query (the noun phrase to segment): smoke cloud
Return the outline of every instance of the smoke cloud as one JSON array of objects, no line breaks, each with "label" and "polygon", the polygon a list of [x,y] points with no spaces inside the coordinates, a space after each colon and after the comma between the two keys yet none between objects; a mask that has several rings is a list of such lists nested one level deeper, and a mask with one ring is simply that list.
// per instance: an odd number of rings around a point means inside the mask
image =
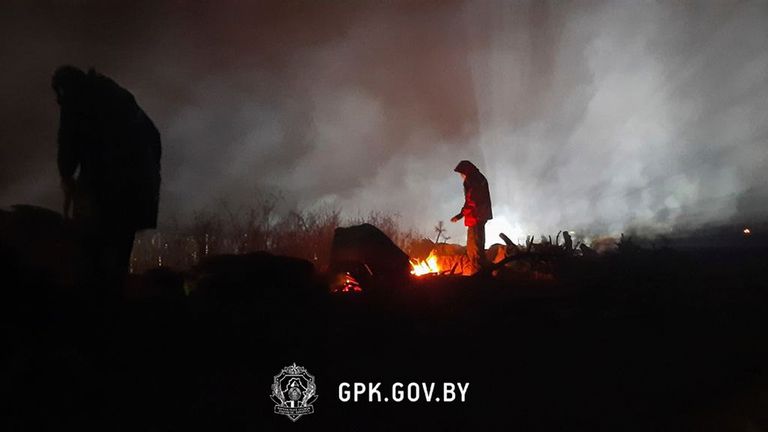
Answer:
[{"label": "smoke cloud", "polygon": [[[280,192],[287,207],[337,206],[349,215],[374,210],[400,214],[402,223],[428,234],[439,219],[446,221],[462,206],[461,178],[451,170],[461,158],[474,161],[490,180],[495,219],[488,224],[489,243],[502,231],[514,238],[566,229],[612,234],[627,230],[658,233],[716,223],[748,221],[766,217],[768,105],[768,2],[720,2],[688,4],[664,2],[505,2],[471,1],[274,2],[109,4],[83,1],[59,2],[45,6],[24,2],[9,5],[0,22],[4,34],[0,134],[0,205],[31,203],[59,209],[58,175],[55,168],[57,109],[49,84],[52,71],[61,63],[96,68],[129,89],[160,128],[164,144],[161,223],[224,200],[246,207],[262,191]],[[451,225],[448,235],[463,240],[463,227]]]}]

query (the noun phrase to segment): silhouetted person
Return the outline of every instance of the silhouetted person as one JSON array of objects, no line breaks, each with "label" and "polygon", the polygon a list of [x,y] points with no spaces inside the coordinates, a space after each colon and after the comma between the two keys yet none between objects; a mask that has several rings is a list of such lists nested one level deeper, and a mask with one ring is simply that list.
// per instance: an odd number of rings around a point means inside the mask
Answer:
[{"label": "silhouetted person", "polygon": [[84,258],[96,279],[88,279],[85,283],[107,284],[111,289],[118,289],[129,268],[129,262],[136,230],[156,227],[159,195],[161,144],[158,130],[136,102],[132,94],[107,77],[92,70],[86,72],[71,66],[62,66],[55,71],[51,82],[60,106],[60,125],[58,135],[58,167],[65,196],[64,212],[66,218],[72,218],[80,233]]},{"label": "silhouetted person", "polygon": [[488,220],[492,219],[491,199],[487,180],[475,165],[463,159],[453,170],[461,175],[463,182],[465,201],[460,213],[453,217],[450,221],[455,222],[463,218],[467,231],[467,255],[469,259],[471,273],[475,273],[488,264],[484,249],[485,241],[485,226]]}]

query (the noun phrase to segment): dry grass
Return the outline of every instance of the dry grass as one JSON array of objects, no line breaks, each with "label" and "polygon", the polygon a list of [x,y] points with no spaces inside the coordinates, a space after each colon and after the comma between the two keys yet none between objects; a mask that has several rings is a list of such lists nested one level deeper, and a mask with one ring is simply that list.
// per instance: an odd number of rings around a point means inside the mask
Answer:
[{"label": "dry grass", "polygon": [[207,209],[196,212],[190,224],[183,225],[176,223],[166,228],[140,233],[135,241],[130,270],[137,273],[155,267],[189,268],[207,255],[228,254],[242,254],[259,251],[302,258],[312,262],[320,269],[327,267],[334,231],[337,227],[369,223],[379,228],[404,250],[410,251],[412,243],[423,238],[412,230],[403,228],[397,215],[375,212],[344,219],[339,208],[327,208],[310,211],[278,211],[279,196],[266,195],[258,198],[253,206],[234,210],[225,202],[220,202],[216,209]]}]

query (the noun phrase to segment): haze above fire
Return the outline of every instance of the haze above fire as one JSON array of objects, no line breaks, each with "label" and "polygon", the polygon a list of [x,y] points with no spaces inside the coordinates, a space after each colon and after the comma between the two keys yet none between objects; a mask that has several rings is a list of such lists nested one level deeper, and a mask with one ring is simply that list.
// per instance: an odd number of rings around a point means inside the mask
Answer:
[{"label": "haze above fire", "polygon": [[[188,220],[195,209],[216,207],[220,199],[247,207],[259,190],[282,192],[284,207],[307,209],[324,205],[338,206],[349,215],[375,210],[401,214],[402,223],[429,234],[432,226],[456,213],[462,202],[460,178],[451,170],[460,159],[473,160],[489,178],[496,217],[488,226],[490,242],[501,230],[517,240],[529,233],[553,233],[562,228],[611,234],[632,228],[656,231],[731,220],[752,220],[765,215],[768,115],[768,3],[714,3],[693,5],[641,2],[595,2],[574,4],[476,1],[464,2],[249,2],[109,4],[81,1],[42,6],[21,2],[7,6],[0,23],[4,32],[2,98],[0,204],[30,203],[60,208],[55,156],[57,109],[48,83],[55,66],[66,63],[98,69],[130,89],[161,130],[164,140],[161,222]],[[462,227],[450,225],[448,235],[463,240]]]}]

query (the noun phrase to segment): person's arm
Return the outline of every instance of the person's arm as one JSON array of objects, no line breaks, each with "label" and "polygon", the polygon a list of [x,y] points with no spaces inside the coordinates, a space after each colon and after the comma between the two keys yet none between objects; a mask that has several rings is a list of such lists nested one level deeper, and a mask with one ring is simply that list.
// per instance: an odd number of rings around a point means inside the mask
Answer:
[{"label": "person's arm", "polygon": [[79,164],[79,154],[77,150],[76,139],[74,131],[74,126],[71,121],[72,120],[67,110],[62,107],[60,118],[60,124],[58,134],[58,144],[57,163],[61,180],[61,185],[64,196],[64,202],[63,209],[64,217],[68,219],[74,188],[74,175]]},{"label": "person's arm", "polygon": [[58,149],[57,160],[59,172],[62,179],[67,178],[72,178],[76,172],[79,161],[79,155],[77,149],[74,127],[71,116],[67,110],[62,107],[60,118],[60,122],[58,134]]},{"label": "person's arm", "polygon": [[456,222],[460,220],[474,211],[475,203],[472,197],[472,186],[470,182],[465,185],[465,201],[460,212],[451,219],[452,222]]}]

